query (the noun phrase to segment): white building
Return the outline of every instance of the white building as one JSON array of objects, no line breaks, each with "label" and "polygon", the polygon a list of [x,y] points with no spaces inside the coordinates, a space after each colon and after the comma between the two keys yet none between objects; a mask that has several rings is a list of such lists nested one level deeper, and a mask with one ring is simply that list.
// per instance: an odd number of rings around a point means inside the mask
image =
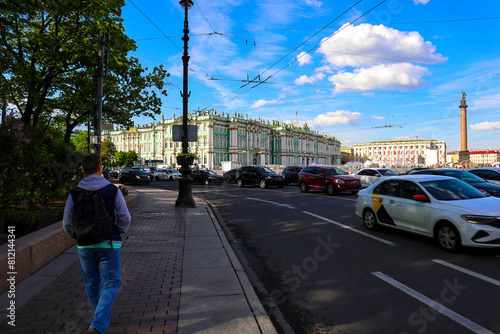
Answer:
[{"label": "white building", "polygon": [[[196,111],[188,120],[189,125],[197,125],[197,142],[189,142],[189,151],[196,154],[198,158],[194,161],[211,169],[220,167],[222,161],[232,161],[244,165],[308,165],[313,163],[331,165],[340,163],[340,141],[334,137],[320,134],[308,128],[306,124],[301,127],[279,122],[260,119],[251,119],[235,112],[234,116],[210,110],[211,111]],[[117,151],[126,151],[133,150],[143,159],[147,162],[175,165],[176,161],[176,155],[182,152],[181,142],[174,142],[172,136],[172,125],[182,125],[182,117],[176,118],[174,114],[172,119],[166,119],[146,125],[125,129],[121,127],[112,131],[103,131],[103,138],[111,141],[116,145]]]},{"label": "white building", "polygon": [[417,140],[385,141],[380,141],[354,145],[354,157],[355,161],[365,162],[369,160],[380,165],[390,166],[393,165],[423,165],[427,166],[434,165],[441,165],[446,163],[446,145],[445,141],[415,139]]}]

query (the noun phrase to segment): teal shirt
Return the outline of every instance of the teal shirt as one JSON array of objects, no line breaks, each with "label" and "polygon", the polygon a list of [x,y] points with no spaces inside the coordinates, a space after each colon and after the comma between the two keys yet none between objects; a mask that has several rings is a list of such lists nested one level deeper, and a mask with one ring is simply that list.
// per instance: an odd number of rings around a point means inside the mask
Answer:
[{"label": "teal shirt", "polygon": [[[109,242],[102,242],[104,243],[93,244],[95,245],[81,246],[76,246],[80,249],[89,248],[106,248],[111,249],[111,244],[110,246]],[[113,243],[113,249],[117,249],[121,248],[122,244],[123,243]]]}]

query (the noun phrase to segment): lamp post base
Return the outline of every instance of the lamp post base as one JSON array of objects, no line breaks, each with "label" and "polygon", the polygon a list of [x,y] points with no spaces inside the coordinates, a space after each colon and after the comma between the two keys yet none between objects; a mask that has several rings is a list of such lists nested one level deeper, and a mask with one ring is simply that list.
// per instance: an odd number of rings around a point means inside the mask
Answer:
[{"label": "lamp post base", "polygon": [[178,180],[179,184],[179,192],[178,197],[175,204],[175,207],[190,208],[195,208],[196,206],[195,202],[192,196],[191,186],[192,182],[192,178],[190,176],[191,172],[191,168],[187,165],[183,165],[179,170],[182,175]]}]

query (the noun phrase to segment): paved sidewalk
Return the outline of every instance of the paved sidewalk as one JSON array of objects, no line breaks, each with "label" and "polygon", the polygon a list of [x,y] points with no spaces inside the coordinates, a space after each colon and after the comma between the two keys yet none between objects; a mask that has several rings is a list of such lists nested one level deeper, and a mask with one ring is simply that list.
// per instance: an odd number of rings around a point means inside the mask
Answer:
[{"label": "paved sidewalk", "polygon": [[[132,222],[121,250],[122,274],[122,283],[114,304],[110,326],[106,333],[177,333],[181,334],[196,333],[276,333],[223,232],[209,206],[199,198],[195,198],[197,207],[193,209],[174,208],[177,192],[147,188],[139,188],[139,201],[131,210]],[[86,298],[76,253],[76,247],[72,247],[52,262],[16,286],[16,316],[15,327],[8,325],[5,311],[10,299],[6,293],[0,296],[0,332],[5,333],[75,334],[84,333],[92,318],[92,313]]]}]

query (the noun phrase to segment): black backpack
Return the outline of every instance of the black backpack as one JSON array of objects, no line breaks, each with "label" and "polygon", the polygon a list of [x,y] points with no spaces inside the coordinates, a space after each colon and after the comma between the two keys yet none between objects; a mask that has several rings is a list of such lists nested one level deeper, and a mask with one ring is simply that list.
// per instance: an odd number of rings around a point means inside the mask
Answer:
[{"label": "black backpack", "polygon": [[74,203],[71,227],[72,236],[77,242],[79,246],[86,246],[96,244],[109,239],[112,248],[112,220],[107,210],[106,204],[100,190],[92,191],[86,190],[77,187],[72,191],[76,194],[76,199]]}]

